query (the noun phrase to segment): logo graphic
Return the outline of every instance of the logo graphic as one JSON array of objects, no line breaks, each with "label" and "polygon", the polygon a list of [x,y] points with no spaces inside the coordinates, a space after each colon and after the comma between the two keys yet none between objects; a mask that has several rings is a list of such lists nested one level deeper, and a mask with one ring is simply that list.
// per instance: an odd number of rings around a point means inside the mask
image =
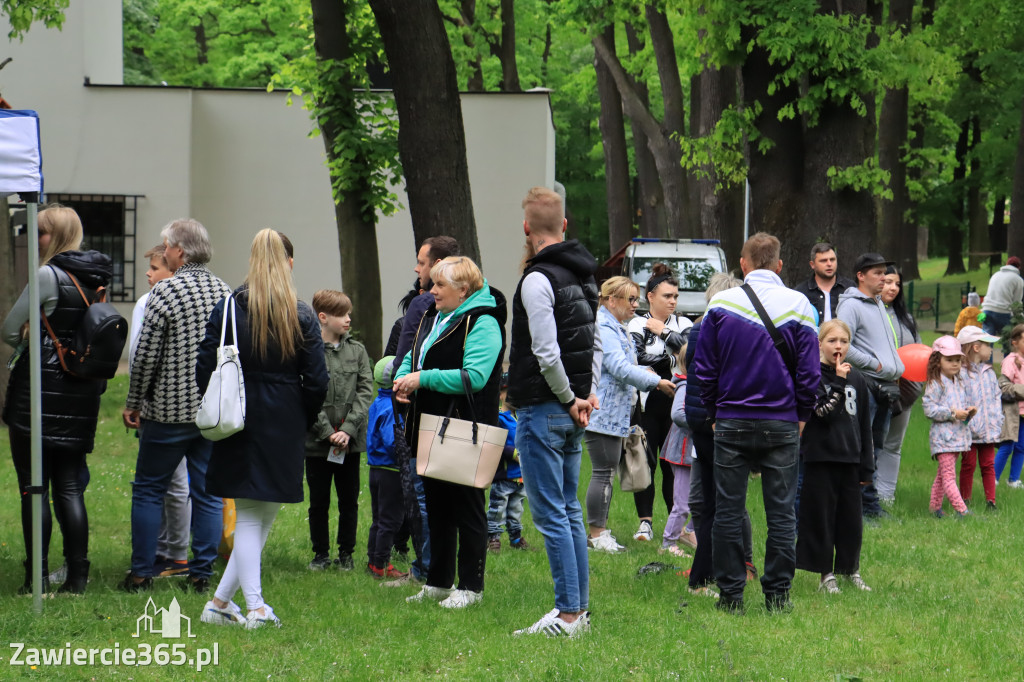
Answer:
[{"label": "logo graphic", "polygon": [[185,621],[185,633],[190,639],[197,636],[191,632],[191,619],[181,614],[180,606],[174,597],[168,608],[157,608],[151,596],[147,602],[143,615],[138,618],[136,632],[131,635],[137,639],[141,632],[149,632],[153,634],[159,634],[164,638],[182,638],[182,621]]}]

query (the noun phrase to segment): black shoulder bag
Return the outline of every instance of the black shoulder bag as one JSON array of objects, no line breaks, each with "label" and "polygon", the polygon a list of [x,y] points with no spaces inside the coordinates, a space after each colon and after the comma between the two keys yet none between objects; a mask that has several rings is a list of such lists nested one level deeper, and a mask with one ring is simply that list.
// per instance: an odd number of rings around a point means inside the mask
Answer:
[{"label": "black shoulder bag", "polygon": [[746,293],[770,336],[775,347],[781,356],[786,367],[795,384],[796,380],[796,365],[792,350],[775,326],[763,305],[752,288],[749,284],[743,284],[741,288]]}]

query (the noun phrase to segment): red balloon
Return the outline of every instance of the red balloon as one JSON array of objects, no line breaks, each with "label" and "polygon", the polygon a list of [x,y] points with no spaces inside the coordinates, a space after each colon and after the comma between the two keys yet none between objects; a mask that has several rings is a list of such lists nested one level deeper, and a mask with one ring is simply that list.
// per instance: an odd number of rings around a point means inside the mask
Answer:
[{"label": "red balloon", "polygon": [[902,377],[910,381],[921,382],[925,381],[927,377],[927,367],[928,361],[932,353],[931,347],[923,344],[909,344],[898,349],[898,354],[905,367]]}]

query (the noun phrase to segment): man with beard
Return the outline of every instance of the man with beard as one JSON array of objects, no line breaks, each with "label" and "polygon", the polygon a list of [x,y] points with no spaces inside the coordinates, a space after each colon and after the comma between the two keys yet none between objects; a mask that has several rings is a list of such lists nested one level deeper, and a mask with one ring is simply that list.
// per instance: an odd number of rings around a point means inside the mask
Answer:
[{"label": "man with beard", "polygon": [[819,324],[835,318],[840,296],[849,288],[858,286],[856,282],[837,274],[837,255],[832,244],[825,242],[819,242],[812,247],[810,255],[810,267],[813,273],[811,277],[795,286],[794,290],[805,295],[817,311]]}]

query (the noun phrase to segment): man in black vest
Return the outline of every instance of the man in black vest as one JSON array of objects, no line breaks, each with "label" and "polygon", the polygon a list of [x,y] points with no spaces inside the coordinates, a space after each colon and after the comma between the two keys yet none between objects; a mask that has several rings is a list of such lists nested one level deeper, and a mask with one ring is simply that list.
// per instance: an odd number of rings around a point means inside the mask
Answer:
[{"label": "man in black vest", "polygon": [[519,452],[526,491],[535,524],[544,538],[554,582],[555,608],[531,626],[514,633],[574,637],[590,630],[587,536],[577,495],[582,450],[581,441],[592,410],[597,408],[596,390],[602,356],[595,321],[599,294],[593,275],[597,265],[593,256],[575,240],[563,241],[566,224],[561,196],[548,189],[535,186],[523,201],[528,256],[524,273],[514,297],[510,357],[508,402],[517,408],[516,448]]}]

